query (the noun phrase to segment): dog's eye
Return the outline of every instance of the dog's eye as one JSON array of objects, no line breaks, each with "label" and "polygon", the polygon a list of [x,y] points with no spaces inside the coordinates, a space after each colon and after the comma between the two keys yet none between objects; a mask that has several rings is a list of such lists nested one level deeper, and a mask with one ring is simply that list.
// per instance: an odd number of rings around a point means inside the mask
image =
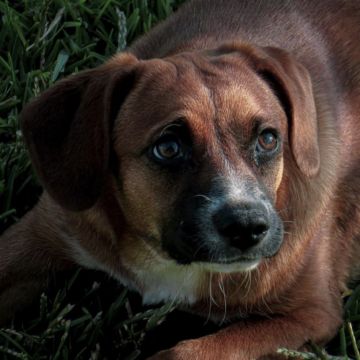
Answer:
[{"label": "dog's eye", "polygon": [[169,161],[177,159],[181,157],[182,155],[182,148],[180,142],[176,137],[172,136],[167,136],[157,141],[152,150],[153,156],[154,156],[156,160],[165,161]]},{"label": "dog's eye", "polygon": [[271,152],[275,150],[278,146],[278,138],[276,134],[273,131],[269,130],[264,130],[259,136],[257,140],[257,150],[260,151]]}]

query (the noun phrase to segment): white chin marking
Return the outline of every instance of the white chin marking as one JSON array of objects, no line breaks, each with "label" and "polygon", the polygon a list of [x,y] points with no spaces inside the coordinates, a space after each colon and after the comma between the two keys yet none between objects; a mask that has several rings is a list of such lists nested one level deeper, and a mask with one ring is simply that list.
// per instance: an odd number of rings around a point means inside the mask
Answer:
[{"label": "white chin marking", "polygon": [[212,272],[219,273],[245,272],[253,270],[257,267],[261,260],[257,259],[255,260],[238,262],[230,263],[232,264],[210,263],[201,263],[204,269],[205,269]]},{"label": "white chin marking", "polygon": [[178,265],[174,260],[164,260],[149,267],[141,269],[137,268],[134,273],[142,285],[140,292],[143,295],[143,304],[152,304],[167,301],[173,301],[184,304],[194,304],[198,299],[198,291],[200,287],[209,281],[207,277],[209,273],[226,273],[247,272],[256,268],[260,262],[260,259],[250,261],[246,261],[227,264],[200,262],[192,263],[188,265]]}]

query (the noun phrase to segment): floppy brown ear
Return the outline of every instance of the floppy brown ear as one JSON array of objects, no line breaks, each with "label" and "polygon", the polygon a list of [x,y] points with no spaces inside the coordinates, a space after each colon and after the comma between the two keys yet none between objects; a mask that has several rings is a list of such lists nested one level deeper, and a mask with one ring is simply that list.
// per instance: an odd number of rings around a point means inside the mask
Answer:
[{"label": "floppy brown ear", "polygon": [[96,201],[101,192],[104,178],[109,166],[110,133],[116,113],[132,86],[134,75],[134,69],[137,59],[129,54],[122,54],[96,69],[85,71],[62,80],[27,105],[21,113],[21,124],[24,137],[30,153],[33,164],[41,182],[52,197],[63,207],[73,210],[81,210],[91,207]]},{"label": "floppy brown ear", "polygon": [[318,140],[318,132],[316,108],[315,103],[310,75],[306,69],[288,53],[280,49],[271,47],[265,47],[256,50],[248,49],[248,54],[256,71],[267,81],[268,81],[284,106],[290,121],[289,126],[289,136],[290,144],[295,161],[302,173],[309,177],[315,176],[318,172],[320,168],[320,158]]}]

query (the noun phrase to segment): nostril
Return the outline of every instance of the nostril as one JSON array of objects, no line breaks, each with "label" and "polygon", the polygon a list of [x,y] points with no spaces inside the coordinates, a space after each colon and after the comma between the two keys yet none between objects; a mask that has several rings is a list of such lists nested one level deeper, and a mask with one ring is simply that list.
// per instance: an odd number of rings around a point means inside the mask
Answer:
[{"label": "nostril", "polygon": [[263,238],[266,234],[269,229],[269,227],[267,223],[264,222],[266,221],[262,221],[261,223],[254,224],[253,228],[251,229],[252,235],[255,238]]},{"label": "nostril", "polygon": [[238,237],[243,231],[243,230],[242,226],[236,223],[233,223],[229,224],[227,226],[218,228],[219,233],[223,236],[230,238]]},{"label": "nostril", "polygon": [[254,247],[262,241],[266,236],[270,227],[266,224],[253,224],[255,223],[245,224],[240,222],[232,225],[223,231],[221,235],[226,238],[230,245],[244,251],[250,248]]}]

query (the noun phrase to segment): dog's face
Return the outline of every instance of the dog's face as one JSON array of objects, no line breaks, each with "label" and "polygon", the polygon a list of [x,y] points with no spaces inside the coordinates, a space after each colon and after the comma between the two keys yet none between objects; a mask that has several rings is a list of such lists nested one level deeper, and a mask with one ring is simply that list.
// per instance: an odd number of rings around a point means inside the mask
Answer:
[{"label": "dog's face", "polygon": [[[124,219],[121,252],[116,255],[127,272],[124,282],[129,282],[144,294],[146,302],[178,297],[190,302],[198,299],[198,293],[209,273],[233,273],[253,270],[267,258],[277,255],[283,241],[283,227],[280,215],[285,199],[279,200],[280,189],[284,193],[285,159],[291,160],[305,177],[318,173],[319,165],[315,109],[308,74],[299,64],[280,51],[270,48],[260,50],[231,44],[213,51],[196,51],[159,59],[140,61],[130,55],[120,55],[101,67],[61,82],[27,107],[23,114],[23,130],[37,171],[48,192],[63,207],[78,211],[93,207],[103,191],[105,180],[109,175],[116,179],[116,187],[113,192]],[[110,153],[116,161],[111,173],[109,163]],[[106,258],[101,268],[107,268]]]},{"label": "dog's face", "polygon": [[279,100],[266,81],[250,69],[248,65],[235,54],[221,54],[196,53],[176,56],[147,63],[144,67],[142,78],[123,105],[115,124],[115,149],[119,162],[120,197],[126,219],[134,233],[150,246],[162,257],[174,260],[180,264],[202,263],[208,270],[229,272],[254,269],[263,257],[273,256],[278,250],[282,241],[282,223],[275,210],[276,194],[282,178],[283,166],[283,143],[287,138],[287,118]]}]

